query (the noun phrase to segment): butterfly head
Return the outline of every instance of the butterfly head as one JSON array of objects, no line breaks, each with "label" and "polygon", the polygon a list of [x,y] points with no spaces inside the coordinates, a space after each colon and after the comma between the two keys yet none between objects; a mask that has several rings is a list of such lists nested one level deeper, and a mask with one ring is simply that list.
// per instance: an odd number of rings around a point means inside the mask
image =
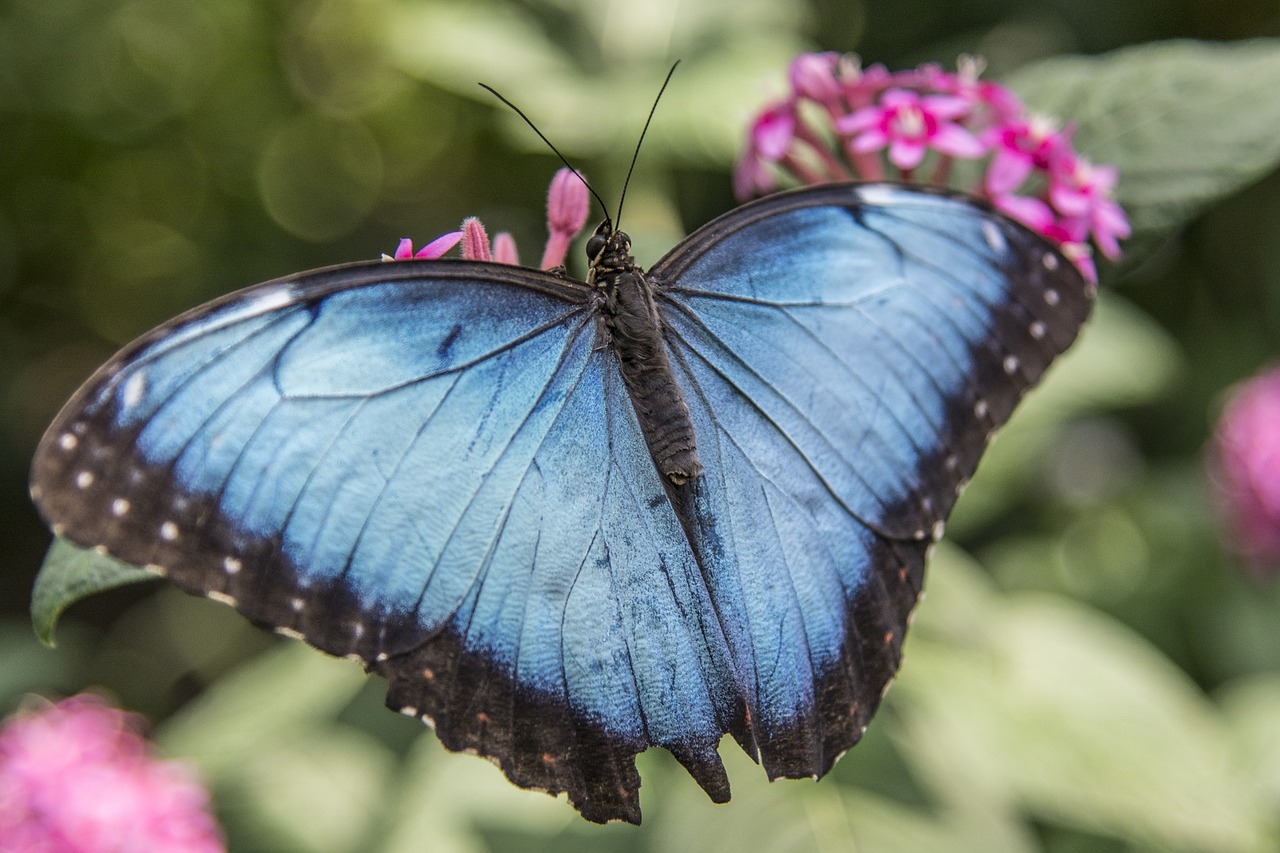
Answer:
[{"label": "butterfly head", "polygon": [[624,232],[614,229],[612,222],[606,218],[596,229],[588,240],[585,249],[591,269],[602,271],[626,269],[634,266],[634,261],[631,256],[631,244],[629,236]]}]

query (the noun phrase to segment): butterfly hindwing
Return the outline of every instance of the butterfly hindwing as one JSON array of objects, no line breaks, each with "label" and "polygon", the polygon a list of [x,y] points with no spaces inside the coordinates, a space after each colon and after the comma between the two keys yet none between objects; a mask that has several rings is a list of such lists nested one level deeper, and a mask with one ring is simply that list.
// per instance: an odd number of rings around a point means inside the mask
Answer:
[{"label": "butterfly hindwing", "polygon": [[989,440],[1023,394],[1074,338],[1090,307],[1091,286],[1048,244],[998,214],[958,197],[893,187],[814,188],[767,198],[726,215],[697,232],[652,269],[676,370],[690,408],[705,472],[687,502],[690,541],[709,574],[711,597],[743,674],[762,761],[772,776],[819,776],[860,737],[899,661],[901,640],[921,586],[924,556]]}]

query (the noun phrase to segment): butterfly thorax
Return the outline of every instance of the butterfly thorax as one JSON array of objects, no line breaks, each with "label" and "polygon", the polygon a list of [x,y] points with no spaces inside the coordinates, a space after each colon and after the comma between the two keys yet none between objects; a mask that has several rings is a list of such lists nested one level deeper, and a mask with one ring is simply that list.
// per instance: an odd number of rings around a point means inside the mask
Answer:
[{"label": "butterfly thorax", "polygon": [[604,331],[610,346],[616,354],[643,433],[658,470],[671,484],[680,485],[698,476],[703,469],[696,453],[695,435],[687,406],[672,370],[663,336],[663,324],[655,303],[652,286],[631,255],[629,238],[624,232],[614,231],[606,221],[597,230],[586,246],[591,266],[587,281],[601,293]]}]

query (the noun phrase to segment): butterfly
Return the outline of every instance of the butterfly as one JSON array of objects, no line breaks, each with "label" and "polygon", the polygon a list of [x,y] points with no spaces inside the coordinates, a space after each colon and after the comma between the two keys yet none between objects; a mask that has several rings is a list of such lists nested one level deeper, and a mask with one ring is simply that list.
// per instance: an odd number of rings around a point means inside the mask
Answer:
[{"label": "butterfly", "polygon": [[644,274],[631,259],[626,235],[605,223],[588,242],[588,279],[481,261],[417,260],[340,265],[269,281],[200,306],[132,342],[90,378],[52,423],[33,460],[32,497],[56,534],[151,570],[331,654],[350,657],[389,680],[387,705],[433,725],[444,746],[490,757],[517,786],[564,793],[587,820],[640,822],[636,754],[653,745],[668,749],[717,803],[731,793],[716,747],[727,733],[774,778],[820,777],[861,737],[897,667],[908,618],[920,593],[926,556],[994,432],[1081,328],[1095,290],[1054,246],[979,202],[943,191],[890,184],[837,184],[785,192],[746,204],[700,228]]}]

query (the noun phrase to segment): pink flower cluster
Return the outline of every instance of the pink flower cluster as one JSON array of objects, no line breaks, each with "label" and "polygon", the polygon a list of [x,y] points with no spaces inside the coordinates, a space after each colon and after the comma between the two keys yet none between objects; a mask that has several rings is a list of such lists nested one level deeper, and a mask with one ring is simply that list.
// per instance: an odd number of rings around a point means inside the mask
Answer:
[{"label": "pink flower cluster", "polygon": [[[549,235],[540,266],[546,271],[563,265],[569,245],[585,225],[589,210],[588,191],[580,176],[566,168],[554,174],[548,193],[547,216]],[[483,224],[474,216],[463,221],[461,230],[448,233],[434,240],[415,253],[410,239],[402,239],[394,255],[383,255],[383,260],[430,259],[441,257],[460,243],[462,259],[512,264],[519,264],[518,251],[514,240],[508,232],[497,233],[491,244]]]},{"label": "pink flower cluster", "polygon": [[225,849],[218,826],[209,812],[208,795],[184,764],[152,758],[147,742],[136,733],[136,719],[88,695],[79,695],[40,710],[21,712],[8,720],[0,732],[0,850],[51,853],[214,853]]},{"label": "pink flower cluster", "polygon": [[1280,366],[1245,381],[1232,391],[1217,426],[1211,463],[1220,513],[1230,534],[1232,547],[1258,576],[1270,576],[1280,573]]},{"label": "pink flower cluster", "polygon": [[1091,244],[1111,260],[1119,256],[1119,241],[1131,233],[1124,212],[1110,195],[1118,177],[1112,167],[1091,165],[1071,145],[1072,127],[1060,128],[1053,120],[1031,115],[1012,91],[980,78],[978,62],[963,58],[954,74],[932,64],[893,74],[879,64],[863,68],[858,58],[831,52],[799,55],[789,66],[790,90],[786,98],[764,106],[751,124],[745,149],[734,170],[735,191],[741,200],[778,189],[782,177],[805,184],[886,179],[949,185],[957,161],[976,161],[981,177],[965,189],[1058,244],[1089,279],[1097,281]]}]

